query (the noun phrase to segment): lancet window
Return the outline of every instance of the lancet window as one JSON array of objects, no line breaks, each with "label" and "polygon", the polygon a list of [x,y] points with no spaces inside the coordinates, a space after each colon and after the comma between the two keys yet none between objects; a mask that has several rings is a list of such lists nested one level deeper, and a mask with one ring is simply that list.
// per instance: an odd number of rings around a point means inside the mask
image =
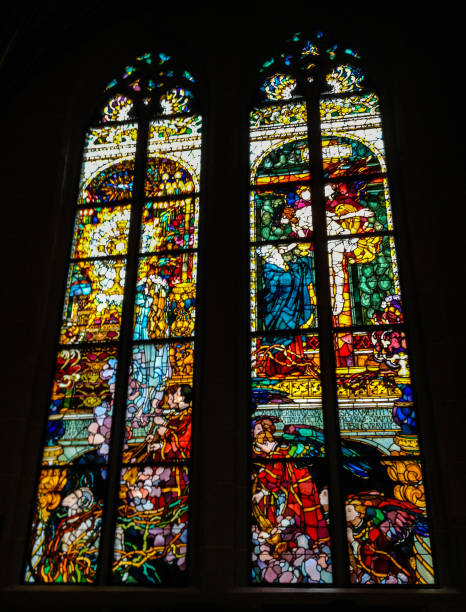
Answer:
[{"label": "lancet window", "polygon": [[259,72],[257,103],[250,114],[250,293],[251,370],[251,581],[255,585],[431,584],[435,582],[428,515],[424,487],[417,412],[400,280],[379,100],[365,72],[358,52],[331,43],[320,31],[309,39],[298,33],[288,40],[283,52],[267,59]]},{"label": "lancet window", "polygon": [[184,585],[187,577],[192,412],[194,393],[194,354],[196,319],[196,292],[202,120],[195,101],[196,79],[186,70],[178,70],[167,54],[146,52],[106,86],[101,107],[86,134],[77,199],[71,251],[43,451],[24,579],[26,583],[68,583]]}]

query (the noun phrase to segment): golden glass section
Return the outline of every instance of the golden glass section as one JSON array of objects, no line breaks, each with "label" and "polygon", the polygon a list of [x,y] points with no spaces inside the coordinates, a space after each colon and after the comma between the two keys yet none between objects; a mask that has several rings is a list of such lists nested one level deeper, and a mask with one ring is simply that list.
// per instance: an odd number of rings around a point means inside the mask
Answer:
[{"label": "golden glass section", "polygon": [[68,278],[60,339],[60,343],[65,344],[80,342],[97,342],[117,339],[120,331],[121,315],[123,299],[126,259],[105,259],[103,260],[86,261],[71,264]]},{"label": "golden glass section", "polygon": [[251,373],[256,386],[277,390],[278,395],[287,396],[291,402],[304,403],[308,400],[310,404],[315,404],[319,407],[322,394],[320,379],[320,362],[318,338],[317,334],[306,334],[293,336],[275,335],[271,337],[265,336],[254,337],[251,341]]},{"label": "golden glass section", "polygon": [[130,220],[130,206],[115,208],[101,208],[101,207],[78,209],[75,224],[72,250],[71,259],[126,255]]},{"label": "golden glass section", "polygon": [[332,72],[326,75],[326,81],[329,86],[332,93],[349,92],[355,92],[363,89],[364,81],[364,75],[360,69],[349,65],[340,65],[333,68]]},{"label": "golden glass section", "polygon": [[[435,576],[431,545],[431,538],[426,506],[422,466],[419,458],[396,458],[389,457],[366,462],[353,461],[353,470],[365,473],[358,486],[357,480],[348,481],[345,487],[350,489],[345,502],[348,547],[350,566],[350,580],[352,584],[426,585],[435,583]],[[350,473],[346,470],[345,477]]]},{"label": "golden glass section", "polygon": [[251,346],[252,404],[252,434],[253,454],[271,459],[278,456],[297,457],[324,456],[324,447],[322,401],[322,393],[320,377],[320,361],[318,335],[310,335],[259,337],[253,338]]},{"label": "golden glass section", "polygon": [[141,257],[139,265],[135,299],[134,340],[146,340],[155,338],[184,337],[192,336],[194,332],[197,264],[197,253],[184,253],[175,255]]},{"label": "golden glass section", "polygon": [[372,172],[386,172],[385,151],[377,96],[373,93],[329,98],[323,98],[320,103],[320,108],[324,169],[327,175],[331,177],[355,175]]},{"label": "golden glass section", "polygon": [[101,112],[102,122],[107,123],[105,122],[127,121],[130,117],[133,110],[133,102],[131,99],[121,95],[116,95],[109,100]]},{"label": "golden glass section", "polygon": [[267,78],[263,85],[262,89],[265,93],[268,100],[286,100],[295,96],[294,91],[297,87],[297,83],[296,79],[286,74],[276,73]]},{"label": "golden glass section", "polygon": [[48,417],[46,437],[42,460],[45,465],[61,465],[81,460],[87,464],[106,462],[109,450],[117,363],[117,349],[113,346],[99,346],[91,348],[64,348],[58,352]]},{"label": "golden glass section", "polygon": [[321,121],[326,121],[339,120],[348,117],[380,117],[379,104],[378,96],[374,93],[366,93],[364,94],[352,95],[337,97],[322,98],[320,106]]},{"label": "golden glass section", "polygon": [[276,105],[272,104],[268,106],[253,109],[250,114],[250,125],[251,129],[269,126],[281,127],[297,125],[305,126],[307,122],[307,114],[305,101],[297,101],[286,104]]},{"label": "golden glass section", "polygon": [[255,253],[255,249],[251,249],[250,252],[250,329],[252,333],[258,331],[257,320],[258,322],[258,316],[257,297],[256,293],[257,279],[257,263]]},{"label": "golden glass section", "polygon": [[354,446],[355,453],[359,455],[370,453],[376,449],[383,455],[419,455],[419,445],[417,424],[405,333],[399,329],[378,330],[371,332],[335,333],[334,340],[340,430],[343,438],[359,443]]},{"label": "golden glass section", "polygon": [[199,192],[200,184],[202,120],[200,116],[194,115],[165,119],[161,119],[151,122],[149,131],[147,179],[145,187],[146,197],[159,197]]}]

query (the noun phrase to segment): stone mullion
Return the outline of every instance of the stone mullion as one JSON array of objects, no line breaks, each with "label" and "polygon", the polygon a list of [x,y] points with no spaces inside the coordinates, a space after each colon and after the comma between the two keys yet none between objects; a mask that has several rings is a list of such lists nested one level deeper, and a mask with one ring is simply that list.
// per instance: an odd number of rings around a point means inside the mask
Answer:
[{"label": "stone mullion", "polygon": [[140,120],[138,124],[138,134],[135,157],[133,196],[128,244],[125,289],[118,355],[118,366],[115,386],[114,407],[112,421],[111,442],[107,478],[107,489],[105,497],[102,531],[100,546],[98,584],[103,585],[108,584],[111,580],[111,570],[113,557],[114,535],[120,483],[121,456],[126,410],[129,366],[131,362],[133,330],[133,316],[139,254],[139,247],[142,209],[144,201],[144,190],[147,160],[147,152],[149,132],[149,119],[142,106]]},{"label": "stone mullion", "polygon": [[323,164],[321,143],[320,106],[319,84],[304,82],[303,87],[306,93],[310,179],[311,198],[313,211],[314,250],[315,264],[319,344],[326,456],[328,462],[330,510],[332,519],[330,525],[334,586],[343,586],[347,582],[346,577],[347,557],[344,506],[341,490],[340,432],[339,428],[337,391],[333,344],[332,319],[326,223]]}]

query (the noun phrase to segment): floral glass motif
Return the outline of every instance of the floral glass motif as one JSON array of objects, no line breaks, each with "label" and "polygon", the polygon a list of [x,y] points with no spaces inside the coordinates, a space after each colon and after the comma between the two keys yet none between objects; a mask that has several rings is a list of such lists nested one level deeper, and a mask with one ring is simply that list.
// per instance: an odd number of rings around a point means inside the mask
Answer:
[{"label": "floral glass motif", "polygon": [[276,73],[269,78],[264,84],[262,89],[266,92],[266,97],[271,100],[281,100],[293,97],[293,92],[297,85],[296,80],[289,76],[284,74]]},{"label": "floral glass motif", "polygon": [[125,96],[117,95],[110,99],[108,103],[104,108],[102,112],[102,122],[127,121],[130,117],[133,107],[133,101]]},{"label": "floral glass motif", "polygon": [[[128,388],[120,497],[114,544],[115,548],[113,579],[115,583],[177,585],[186,584],[189,501],[189,461],[191,457],[191,432],[194,374],[195,319],[196,311],[197,239],[199,208],[201,128],[202,123],[199,115],[187,115],[158,119],[149,123],[148,160],[145,181],[146,202],[142,208],[140,251],[135,298],[133,337],[134,341]],[[164,340],[162,344],[138,343],[143,340]]]},{"label": "floral glass motif", "polygon": [[363,85],[364,75],[360,69],[347,65],[339,65],[331,73],[326,76],[326,80],[330,87],[332,93],[355,91],[363,89]]},{"label": "floral glass motif", "polygon": [[188,541],[189,485],[188,471],[186,467],[174,465],[140,465],[139,467],[125,466],[121,472],[120,504],[118,511],[115,535],[115,561],[113,570],[116,582],[126,584],[180,584],[179,579],[173,569],[186,574]]},{"label": "floral glass motif", "polygon": [[[345,507],[349,568],[346,579],[349,584],[434,585],[435,579],[428,511],[425,495],[416,404],[404,320],[379,103],[357,63],[359,54],[328,42],[321,32],[310,41],[295,33],[282,55],[267,59],[262,67],[264,103],[250,111],[250,274],[252,501],[252,584],[332,584],[331,542],[329,535],[332,498],[326,461],[325,414],[327,399],[322,393],[317,309],[322,293],[315,285],[317,254],[328,257],[330,301],[339,429],[341,451],[342,491]],[[311,184],[307,105],[320,105],[321,154],[326,228],[315,236],[316,213]],[[311,87],[323,82],[322,91],[308,90],[309,98],[282,103],[291,97],[299,77],[305,77]]]},{"label": "floral glass motif", "polygon": [[190,102],[193,97],[190,91],[178,88],[169,91],[161,96],[160,103],[162,109],[162,113],[168,115],[182,113],[190,112]]},{"label": "floral glass motif", "polygon": [[[188,71],[177,71],[168,55],[145,53],[124,69],[123,75],[106,86],[113,94],[98,115],[97,123],[88,131],[85,142],[63,312],[37,492],[24,579],[26,583],[94,583],[100,567],[99,550],[105,513],[111,447],[122,450],[119,480],[112,485],[120,492],[115,510],[116,526],[113,536],[112,583],[175,586],[187,584],[189,489],[194,368],[197,260],[202,118],[190,111],[195,102],[191,89],[195,80]],[[150,132],[144,162],[146,172],[136,185],[136,147],[140,133]],[[124,284],[129,260],[137,263],[137,282],[132,288]],[[126,369],[128,380],[126,398],[116,389],[118,368]],[[123,303],[133,303],[134,329],[124,328]],[[124,333],[132,342],[130,355],[121,355],[119,338]],[[114,419],[123,419],[124,439],[113,436]],[[137,228],[140,241],[128,239]],[[145,191],[143,199],[134,196]]]}]

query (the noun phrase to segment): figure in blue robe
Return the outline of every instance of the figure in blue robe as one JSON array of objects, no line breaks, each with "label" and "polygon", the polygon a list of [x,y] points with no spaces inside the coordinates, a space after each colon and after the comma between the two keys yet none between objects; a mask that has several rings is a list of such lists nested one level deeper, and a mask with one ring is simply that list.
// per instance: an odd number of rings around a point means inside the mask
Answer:
[{"label": "figure in blue robe", "polygon": [[[262,294],[262,316],[265,330],[280,330],[295,329],[306,325],[314,313],[315,307],[312,302],[309,288],[314,282],[314,274],[311,256],[295,256],[286,264],[281,253],[277,247],[269,245],[261,248],[260,253],[265,259],[263,269],[264,288]],[[290,250],[297,245],[293,244],[283,248]]]}]

